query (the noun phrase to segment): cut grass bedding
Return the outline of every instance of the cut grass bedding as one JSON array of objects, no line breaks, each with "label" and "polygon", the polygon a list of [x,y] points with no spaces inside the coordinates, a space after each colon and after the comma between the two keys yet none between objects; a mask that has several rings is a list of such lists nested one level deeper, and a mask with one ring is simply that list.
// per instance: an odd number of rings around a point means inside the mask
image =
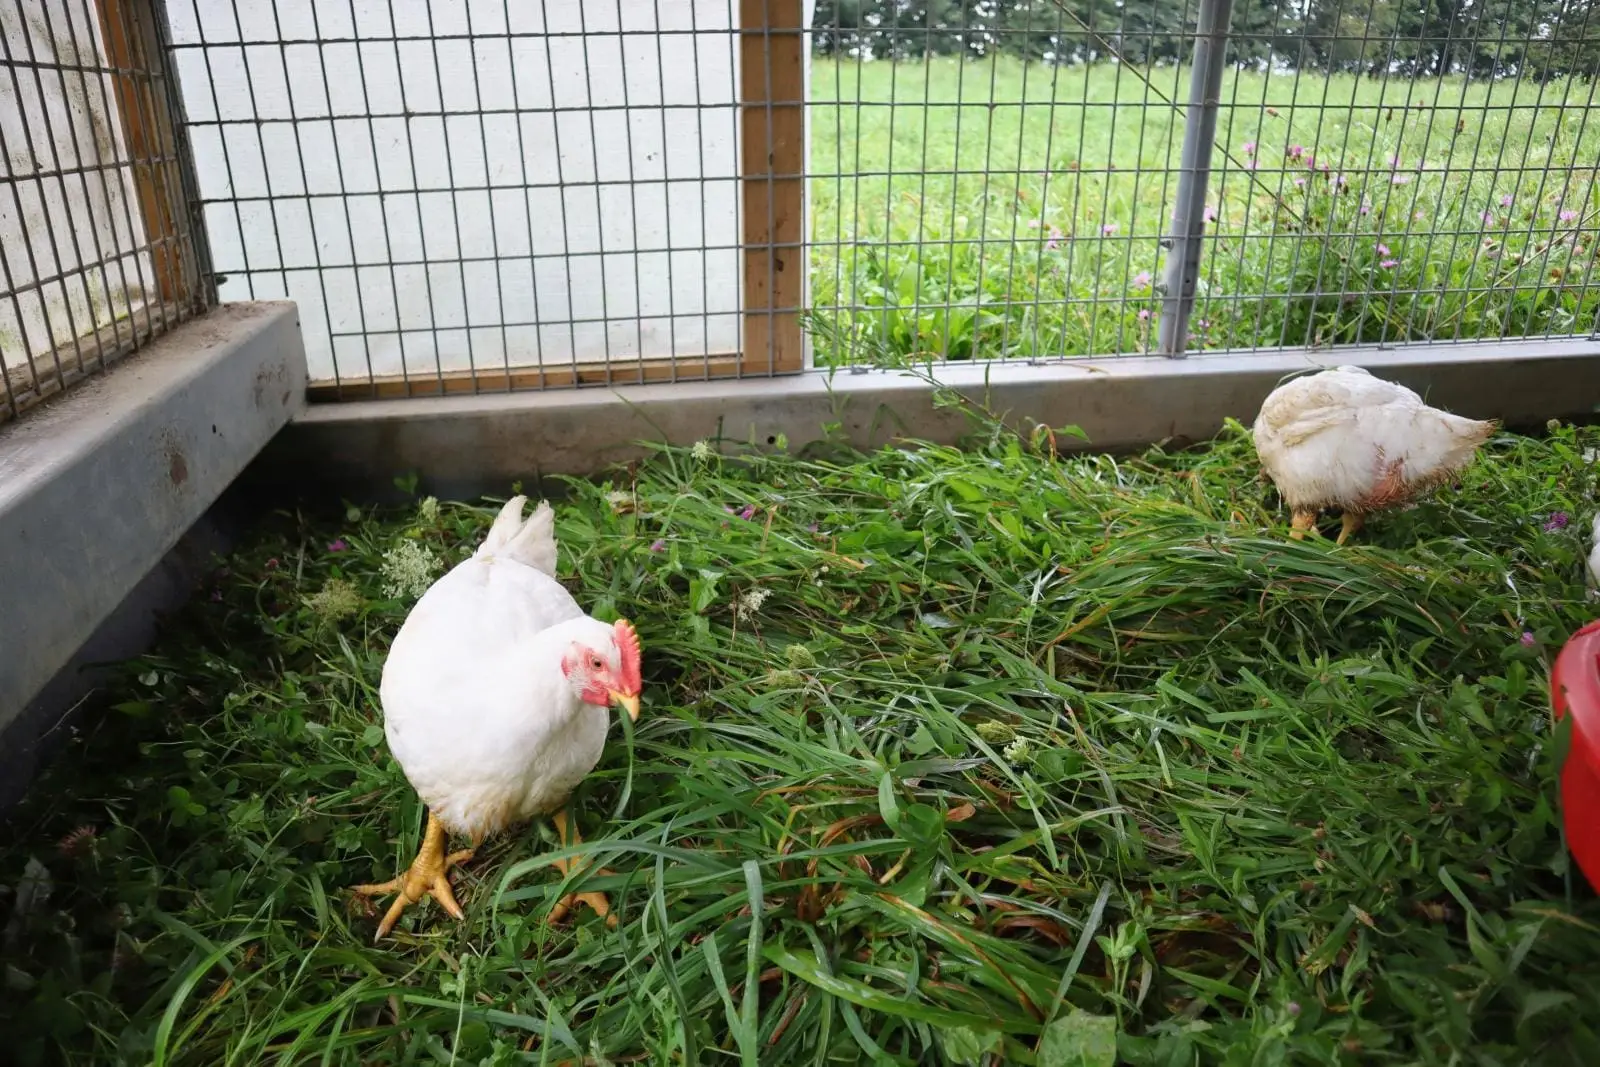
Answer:
[{"label": "cut grass bedding", "polygon": [[645,713],[631,730],[621,723],[574,807],[621,922],[611,931],[587,912],[552,930],[541,919],[562,888],[549,827],[538,823],[496,841],[455,877],[468,919],[457,924],[430,903],[408,911],[394,941],[372,945],[376,917],[343,887],[390,876],[415,853],[423,812],[384,746],[376,692],[386,648],[420,586],[475,547],[495,508],[427,500],[399,512],[354,507],[334,522],[281,514],[224,564],[151,654],[134,663],[9,825],[1,852],[6,1060],[17,1064],[1008,1063],[1600,1063],[1600,911],[1562,846],[1546,668],[1566,635],[1594,614],[1581,578],[1600,431],[1497,437],[1456,489],[1372,525],[1353,546],[1294,542],[1237,426],[1205,448],[1063,459],[1005,433],[984,433],[968,447],[758,456],[729,445],[662,451],[626,479],[576,484],[558,509],[563,574],[597,615],[632,617],[646,646]]}]

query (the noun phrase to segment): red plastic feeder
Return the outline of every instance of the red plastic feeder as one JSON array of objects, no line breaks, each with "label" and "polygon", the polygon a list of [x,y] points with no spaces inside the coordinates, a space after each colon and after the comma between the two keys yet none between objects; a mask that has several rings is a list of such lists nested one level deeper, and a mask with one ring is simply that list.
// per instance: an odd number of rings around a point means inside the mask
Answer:
[{"label": "red plastic feeder", "polygon": [[1551,677],[1552,706],[1558,720],[1570,711],[1573,717],[1570,748],[1562,771],[1562,814],[1568,846],[1590,886],[1600,891],[1600,619],[1583,627],[1568,640],[1556,660]]}]

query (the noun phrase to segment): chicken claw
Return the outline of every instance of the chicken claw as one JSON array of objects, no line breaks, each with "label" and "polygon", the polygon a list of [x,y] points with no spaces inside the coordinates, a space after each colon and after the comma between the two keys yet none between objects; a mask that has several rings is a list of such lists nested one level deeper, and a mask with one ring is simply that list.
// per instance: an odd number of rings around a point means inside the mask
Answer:
[{"label": "chicken claw", "polygon": [[449,868],[466,862],[474,856],[475,848],[445,854],[447,831],[430,811],[423,842],[415,859],[405,873],[384,883],[355,885],[351,891],[363,896],[379,896],[391,893],[398,893],[378,927],[375,942],[380,941],[390,933],[406,907],[430,895],[453,917],[459,920],[464,919],[464,913],[455,898],[448,876]]},{"label": "chicken claw", "polygon": [[[577,904],[585,904],[606,921],[609,927],[617,926],[617,917],[610,912],[609,901],[604,893],[592,891],[579,893],[569,893],[558,900],[547,917],[547,922],[552,925],[561,922]],[[553,815],[552,819],[563,847],[573,844],[581,844],[582,840],[575,822],[570,822],[566,810],[562,809]],[[554,865],[564,876],[570,874],[579,861],[576,857],[555,861]],[[615,873],[603,868],[598,872],[604,876]]]},{"label": "chicken claw", "polygon": [[1336,545],[1344,545],[1350,536],[1363,528],[1364,517],[1358,513],[1347,511],[1342,514],[1341,530],[1336,540]]},{"label": "chicken claw", "polygon": [[1290,537],[1295,540],[1302,540],[1308,532],[1314,535],[1318,532],[1315,525],[1317,512],[1309,510],[1304,511],[1298,510],[1292,514]]}]

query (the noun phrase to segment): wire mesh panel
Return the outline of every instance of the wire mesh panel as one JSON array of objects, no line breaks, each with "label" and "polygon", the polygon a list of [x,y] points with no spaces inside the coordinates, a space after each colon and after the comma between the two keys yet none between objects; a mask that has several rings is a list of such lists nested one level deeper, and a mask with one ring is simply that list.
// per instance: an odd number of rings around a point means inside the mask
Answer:
[{"label": "wire mesh panel", "polygon": [[1316,0],[1288,6],[1263,0],[1184,0],[1167,6],[1072,0],[822,0],[816,10],[812,108],[813,324],[818,362],[829,364],[935,358],[1041,358],[1159,351],[1164,278],[1187,126],[1198,118],[1190,87],[1202,5],[1227,28],[1209,167],[1198,229],[1203,235],[1193,312],[1173,347],[1178,350],[1461,340],[1583,334],[1597,328],[1600,121],[1591,121],[1600,59],[1600,3],[1589,0]]},{"label": "wire mesh panel", "polygon": [[176,94],[163,63],[162,22],[152,4],[139,0],[0,0],[0,270],[0,422],[86,376],[93,374],[209,304],[203,241],[196,239],[185,181],[185,150]]},{"label": "wire mesh panel", "polygon": [[[1183,123],[1172,105],[1184,84],[1176,65],[1154,66],[1152,16],[1082,4],[825,2],[818,4],[813,108],[814,316],[819,362],[945,357],[957,359],[1141,350],[1151,343],[1158,259]],[[1193,2],[1170,20],[1173,28],[1193,21]],[[1119,52],[1136,63],[1114,63]]]},{"label": "wire mesh panel", "polygon": [[1600,315],[1600,185],[1600,124],[1595,95],[1600,67],[1600,2],[1501,0],[1433,5],[1363,4],[1348,10],[1316,10],[1294,21],[1261,0],[1248,0],[1236,11],[1231,53],[1242,69],[1226,81],[1216,166],[1216,230],[1195,321],[1197,341],[1216,346],[1460,341],[1591,333]]},{"label": "wire mesh panel", "polygon": [[803,280],[803,137],[796,137],[804,106],[801,4],[690,0],[275,2],[170,0],[173,47],[186,95],[202,195],[223,299],[291,296],[301,304],[314,396],[400,395],[771,372],[798,365],[798,295],[780,273]]},{"label": "wire mesh panel", "polygon": [[1162,7],[1096,0],[622,0],[516,3],[502,0],[171,0],[171,52],[183,77],[202,195],[223,298],[289,296],[301,302],[315,396],[391,395],[773,373],[803,365],[799,312],[822,365],[919,359],[1044,358],[1201,349],[1447,341],[1591,333],[1600,314],[1595,275],[1600,124],[1590,123],[1600,62],[1600,0],[1306,0],[1184,0]]}]

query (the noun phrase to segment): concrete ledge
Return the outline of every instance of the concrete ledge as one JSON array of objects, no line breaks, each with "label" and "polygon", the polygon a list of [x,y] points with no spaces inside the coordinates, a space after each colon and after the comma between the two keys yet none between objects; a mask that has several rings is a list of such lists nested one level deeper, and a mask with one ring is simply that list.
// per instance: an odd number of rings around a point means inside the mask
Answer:
[{"label": "concrete ledge", "polygon": [[225,305],[176,329],[102,375],[77,385],[64,396],[0,430],[0,676],[0,730],[10,723],[79,652],[275,434],[303,407],[306,373],[297,309],[288,302]]},{"label": "concrete ledge", "polygon": [[23,797],[41,767],[72,739],[80,723],[86,724],[99,709],[84,698],[106,681],[114,665],[147,651],[156,640],[163,617],[181,607],[215,566],[214,557],[229,552],[235,539],[259,513],[236,502],[225,508],[220,501],[190,529],[149,574],[145,575],[80,648],[16,717],[0,730],[0,814]]},{"label": "concrete ledge", "polygon": [[[810,373],[793,377],[312,405],[265,451],[252,476],[283,487],[331,489],[368,499],[393,494],[392,477],[414,470],[428,492],[464,497],[553,474],[585,475],[641,456],[640,439],[685,444],[716,434],[762,444],[784,437],[792,450],[822,438],[824,425],[836,421],[852,444],[868,448],[902,436],[951,443],[970,427],[959,411],[937,407],[928,383],[897,371]],[[1249,422],[1270,390],[1288,374],[1350,362],[1411,386],[1438,405],[1467,416],[1499,418],[1512,425],[1591,414],[1600,403],[1600,338],[1312,352],[1208,353],[1184,360],[1131,357],[1040,364],[951,364],[938,368],[939,379],[1015,421],[1081,426],[1097,450],[1124,450],[1167,439],[1196,440],[1214,435],[1228,416]]]}]

